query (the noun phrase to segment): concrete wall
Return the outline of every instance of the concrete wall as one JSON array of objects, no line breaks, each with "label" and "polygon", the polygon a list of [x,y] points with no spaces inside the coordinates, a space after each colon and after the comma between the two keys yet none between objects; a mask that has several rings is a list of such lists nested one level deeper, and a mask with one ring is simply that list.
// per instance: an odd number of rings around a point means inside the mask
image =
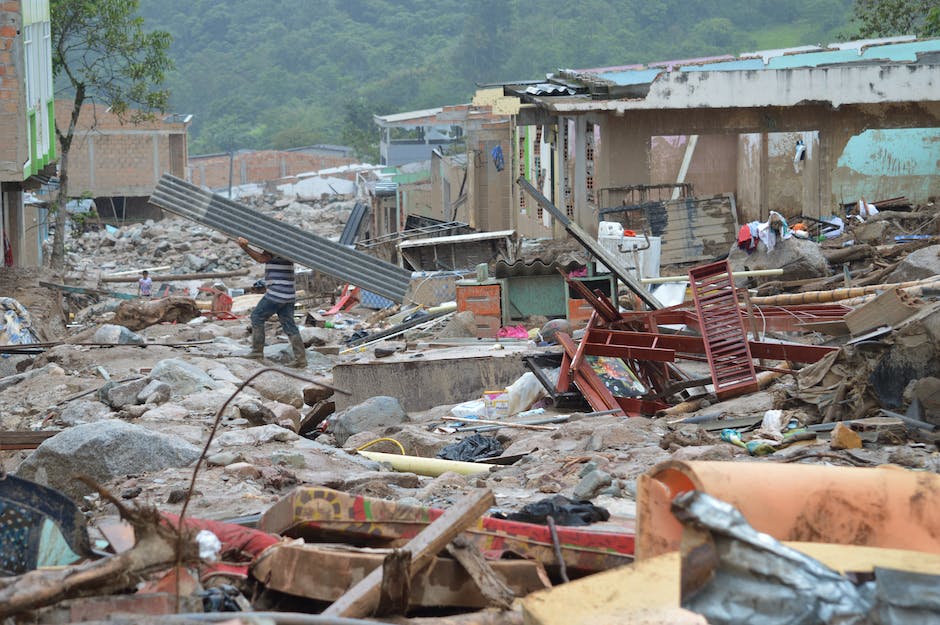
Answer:
[{"label": "concrete wall", "polygon": [[[703,197],[733,192],[737,182],[737,160],[738,142],[735,136],[719,135],[700,135],[696,141],[683,181],[692,184],[696,196]],[[690,142],[689,136],[679,136],[659,136],[651,138],[651,184],[676,183]]]},{"label": "concrete wall", "polygon": [[337,411],[375,396],[389,396],[397,398],[406,411],[419,411],[447,404],[454,404],[481,398],[485,390],[505,388],[526,372],[519,349],[510,348],[499,352],[469,345],[464,348],[451,348],[432,350],[424,358],[411,359],[406,356],[396,356],[380,360],[337,364],[333,370],[333,381],[336,386],[351,391],[351,396],[335,394]]},{"label": "concrete wall", "polygon": [[[233,186],[270,181],[305,173],[357,163],[357,160],[337,155],[316,154],[297,151],[268,151],[244,151],[236,153],[234,157],[234,165],[231,170]],[[229,187],[230,157],[227,153],[202,156],[194,156],[189,159],[191,183],[217,190]],[[333,174],[338,177],[355,178],[353,173],[345,174]]]},{"label": "concrete wall", "polygon": [[940,195],[940,129],[868,130],[851,138],[838,160],[838,164],[832,176],[833,193],[843,202],[854,202],[863,197],[869,202],[903,196],[920,202]]}]

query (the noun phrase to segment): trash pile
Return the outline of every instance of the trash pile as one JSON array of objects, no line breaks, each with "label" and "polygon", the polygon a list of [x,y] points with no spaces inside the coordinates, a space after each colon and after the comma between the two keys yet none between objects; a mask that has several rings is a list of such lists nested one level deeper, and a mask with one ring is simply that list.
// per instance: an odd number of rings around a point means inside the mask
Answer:
[{"label": "trash pile", "polygon": [[[185,622],[362,623],[388,617],[399,623],[886,623],[929,622],[939,610],[935,590],[940,568],[937,429],[940,424],[940,223],[934,206],[907,207],[897,199],[851,206],[838,225],[776,215],[741,234],[726,258],[689,267],[663,266],[660,277],[643,278],[640,259],[626,267],[572,224],[571,237],[612,271],[601,273],[593,262],[493,258],[481,269],[477,250],[466,251],[466,271],[415,272],[404,302],[383,301],[354,284],[319,290],[299,279],[298,320],[306,354],[306,368],[285,368],[295,357],[275,321],[269,323],[262,361],[250,359],[249,313],[261,296],[260,271],[227,237],[174,218],[88,233],[74,243],[64,284],[39,276],[26,299],[10,287],[0,351],[0,461],[0,614],[14,622]],[[262,196],[257,206],[270,217],[338,234],[350,208],[345,201],[311,205]],[[23,333],[43,323],[29,307],[37,292],[66,301],[67,338],[50,342]],[[146,267],[154,277],[154,299],[138,298],[129,287]]]}]

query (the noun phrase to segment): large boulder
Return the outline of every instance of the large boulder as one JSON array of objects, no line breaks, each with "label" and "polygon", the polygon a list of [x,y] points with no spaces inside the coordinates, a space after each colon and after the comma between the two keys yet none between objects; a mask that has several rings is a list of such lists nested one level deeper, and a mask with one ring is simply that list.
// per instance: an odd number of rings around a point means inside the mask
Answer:
[{"label": "large boulder", "polygon": [[884,283],[899,283],[920,280],[927,278],[936,277],[940,278],[940,245],[933,245],[912,252],[899,263],[895,270],[884,279]]},{"label": "large boulder", "polygon": [[[818,244],[812,241],[791,237],[787,239],[778,239],[772,251],[768,251],[763,242],[758,243],[757,248],[749,254],[735,245],[731,250],[728,258],[732,271],[771,269],[783,269],[783,274],[768,279],[787,281],[821,277],[829,275],[829,265]],[[747,279],[741,279],[742,284]]]},{"label": "large boulder", "polygon": [[394,397],[376,396],[356,405],[350,407],[330,417],[327,430],[335,438],[337,445],[343,446],[351,435],[367,430],[380,432],[386,427],[403,423],[408,421],[408,417],[398,400]]},{"label": "large boulder", "polygon": [[91,492],[91,488],[74,478],[80,475],[85,475],[100,483],[122,476],[162,470],[166,468],[188,466],[200,456],[200,449],[180,438],[152,431],[143,427],[113,419],[71,427],[46,440],[20,465],[16,475],[57,489],[76,500]]}]

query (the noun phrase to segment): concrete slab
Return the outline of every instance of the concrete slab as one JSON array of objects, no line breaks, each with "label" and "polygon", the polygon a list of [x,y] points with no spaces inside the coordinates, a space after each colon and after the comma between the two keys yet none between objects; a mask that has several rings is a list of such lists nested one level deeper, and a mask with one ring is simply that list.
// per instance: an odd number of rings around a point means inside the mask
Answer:
[{"label": "concrete slab", "polygon": [[336,406],[338,411],[374,396],[384,395],[397,398],[406,411],[419,411],[446,404],[454,404],[481,398],[485,390],[505,388],[527,371],[522,360],[523,355],[544,351],[526,345],[516,346],[500,345],[501,349],[495,349],[489,344],[485,346],[467,346],[399,354],[381,359],[372,358],[350,363],[337,364],[333,370],[333,382],[336,386],[351,391],[351,396],[336,394]]}]

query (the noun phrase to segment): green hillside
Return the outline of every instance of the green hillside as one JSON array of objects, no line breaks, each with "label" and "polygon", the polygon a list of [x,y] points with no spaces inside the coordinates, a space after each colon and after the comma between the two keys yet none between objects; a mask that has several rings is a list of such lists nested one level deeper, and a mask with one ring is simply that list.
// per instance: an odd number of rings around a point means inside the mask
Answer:
[{"label": "green hillside", "polygon": [[559,68],[585,68],[831,42],[850,30],[851,0],[756,0],[736,2],[713,0],[485,0],[428,2],[412,0],[140,0],[147,27],[167,30],[175,37],[171,52],[176,68],[169,78],[172,111],[194,114],[190,150],[194,154],[245,148],[286,148],[317,143],[361,143],[362,132],[374,133],[370,116],[468,101],[478,83],[538,78]]}]

